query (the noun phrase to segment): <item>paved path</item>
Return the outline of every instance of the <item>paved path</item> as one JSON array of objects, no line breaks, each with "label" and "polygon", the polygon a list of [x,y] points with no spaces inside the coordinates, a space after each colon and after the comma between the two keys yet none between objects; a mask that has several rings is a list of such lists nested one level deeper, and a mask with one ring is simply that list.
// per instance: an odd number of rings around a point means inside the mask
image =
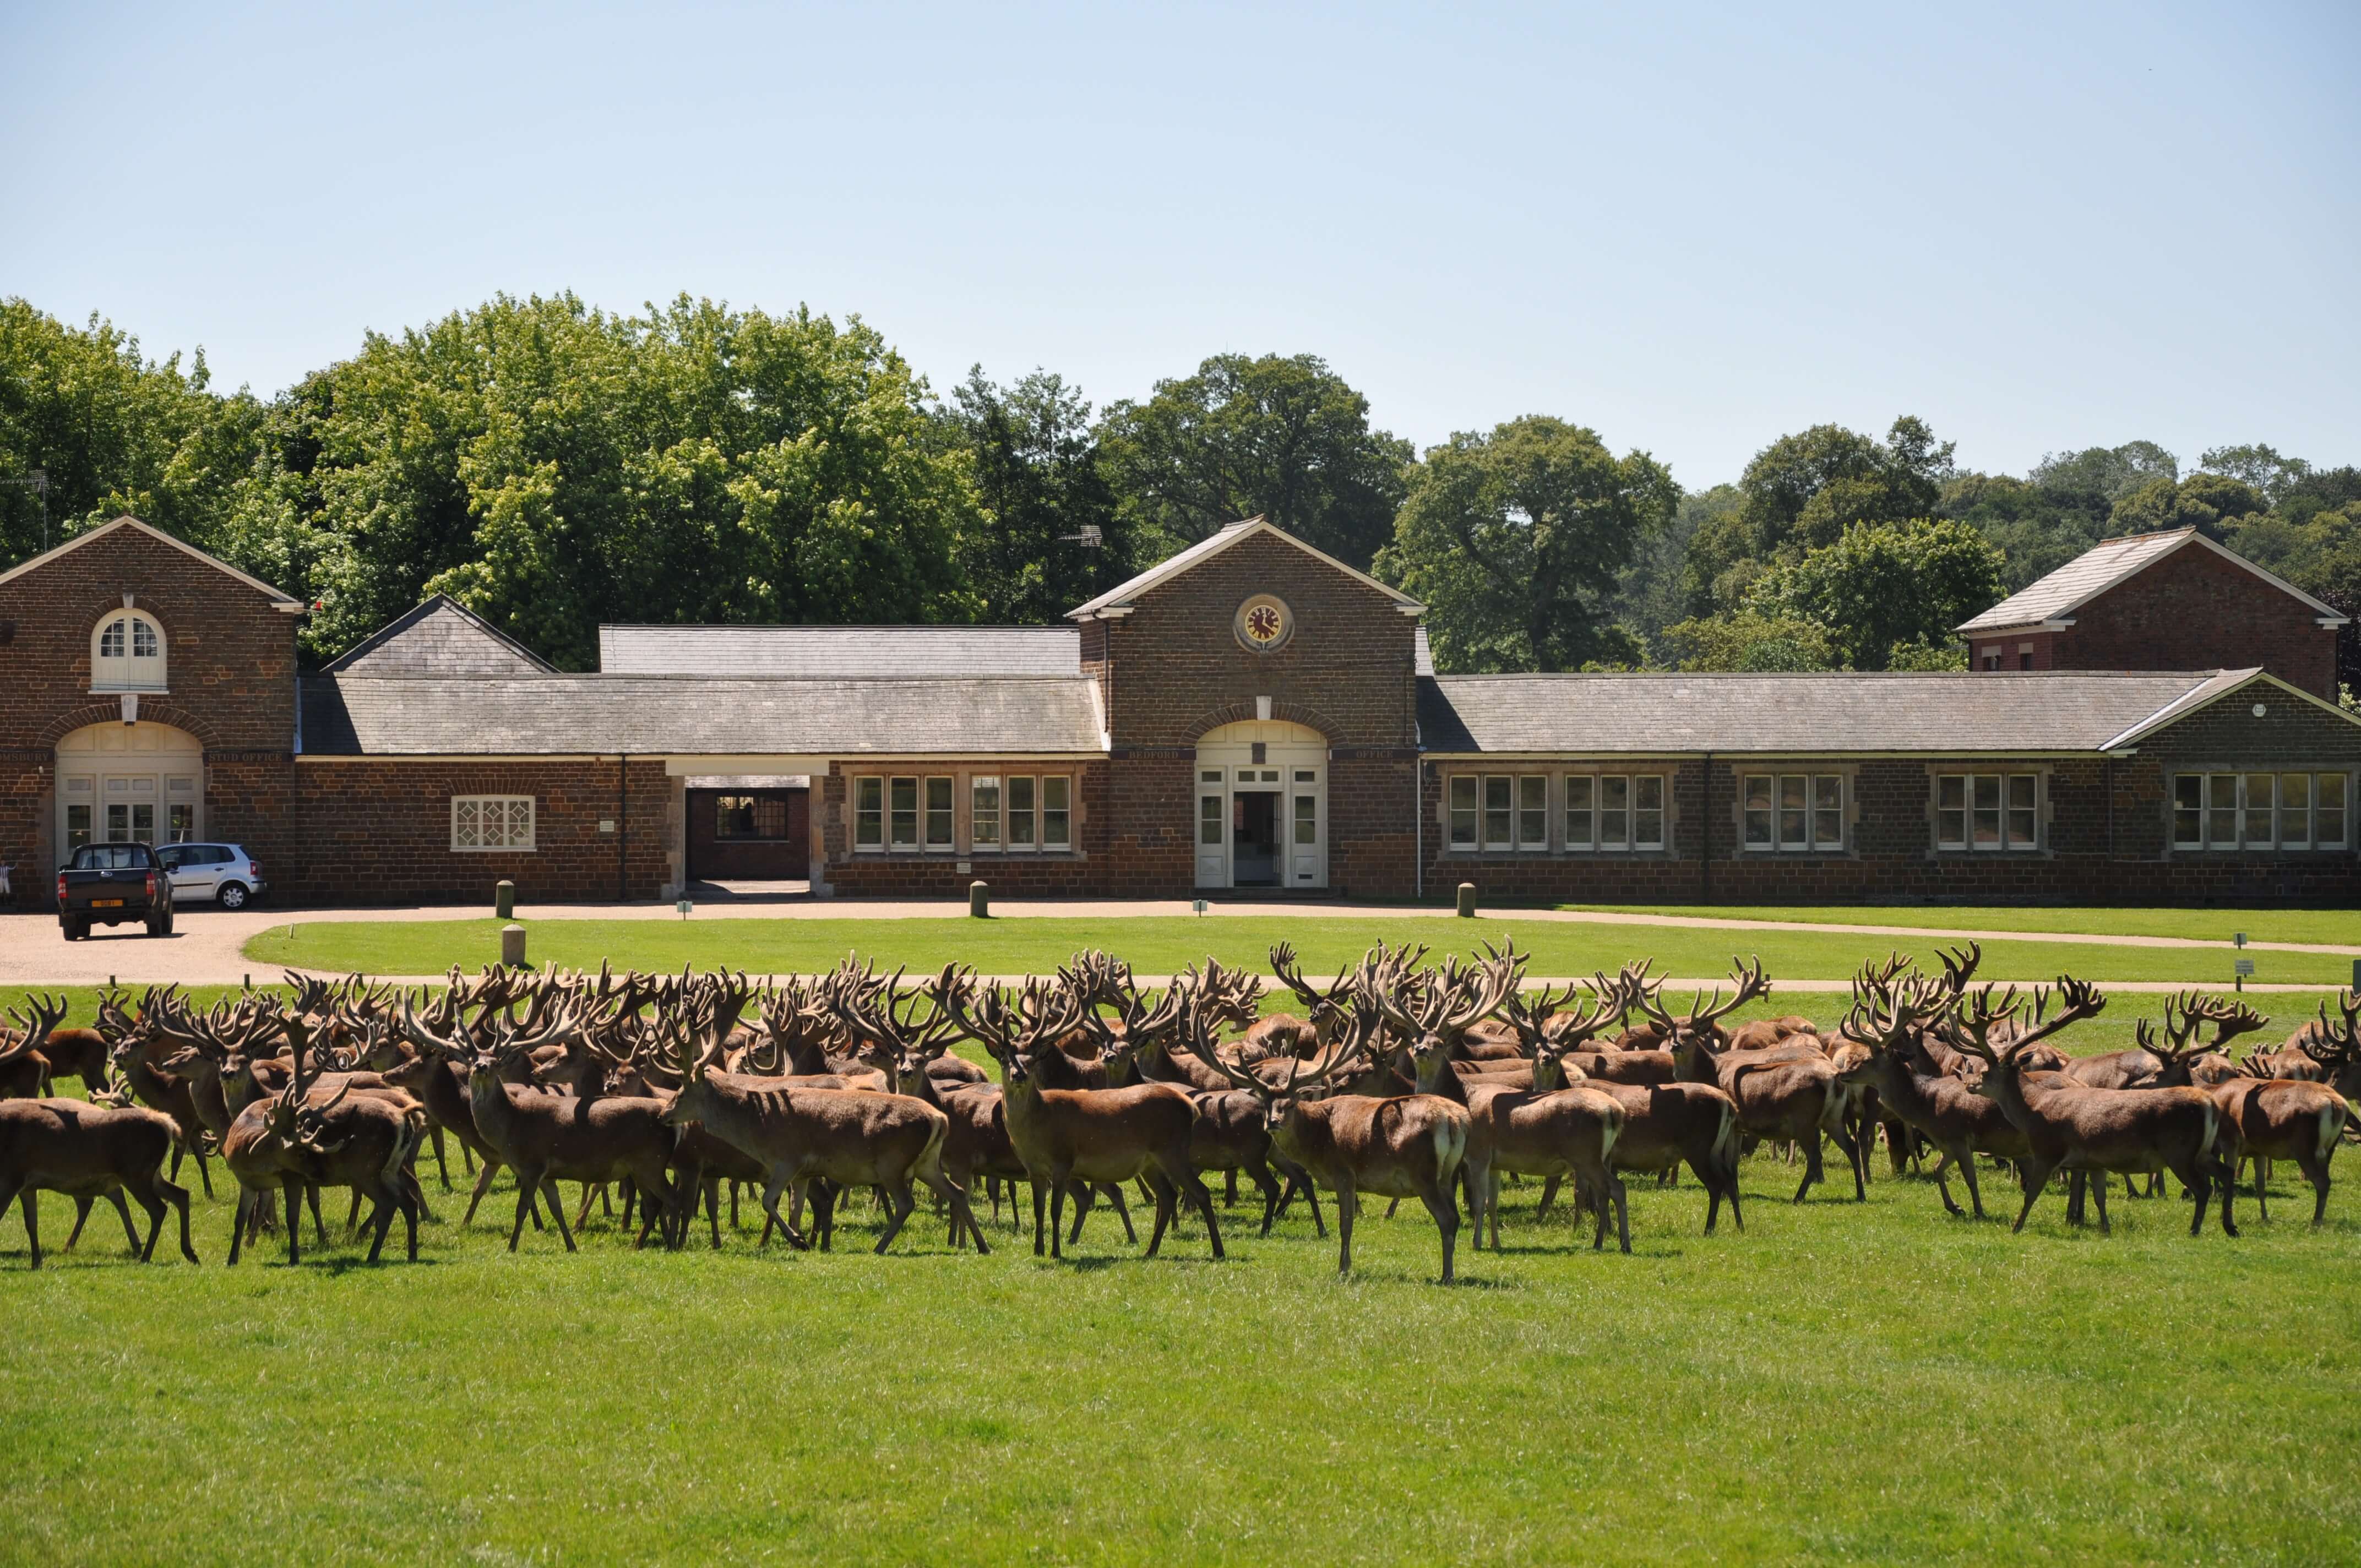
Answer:
[{"label": "paved path", "polygon": [[[136,925],[99,930],[81,943],[65,943],[52,916],[0,915],[0,985],[89,985],[108,981],[235,984],[247,976],[272,971],[242,955],[242,944],[273,926],[350,921],[435,921],[478,917],[481,912],[446,906],[302,910],[252,908],[233,914],[200,905],[180,911],[173,938],[150,938]],[[1483,919],[1733,930],[1842,934],[1919,939],[2007,941],[2130,947],[2230,949],[2230,943],[2176,938],[1803,922],[1597,911],[1479,910]],[[769,901],[749,897],[697,904],[693,919],[939,918],[964,916],[964,901]],[[1191,914],[1189,900],[1000,902],[994,915],[1006,918],[1115,918]],[[1227,916],[1353,917],[1383,920],[1444,917],[1444,912],[1423,907],[1292,902],[1219,902],[1213,911]],[[679,919],[673,906],[654,904],[520,905],[519,919]],[[2252,942],[2249,950],[2361,956],[2361,946]],[[1780,981],[1781,989],[1844,991],[1847,981]],[[2114,990],[2180,990],[2169,982],[2121,982]],[[2318,991],[2325,986],[2254,985],[2257,991]],[[1715,981],[1670,981],[1677,988]]]}]

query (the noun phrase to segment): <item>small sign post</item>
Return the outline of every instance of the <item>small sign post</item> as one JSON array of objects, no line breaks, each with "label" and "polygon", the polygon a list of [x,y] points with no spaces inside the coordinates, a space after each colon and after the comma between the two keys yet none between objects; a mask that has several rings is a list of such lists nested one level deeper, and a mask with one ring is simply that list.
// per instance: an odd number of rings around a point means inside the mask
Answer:
[{"label": "small sign post", "polygon": [[2235,989],[2243,992],[2245,979],[2253,975],[2256,971],[2255,960],[2242,958],[2235,960]]},{"label": "small sign post", "polygon": [[[1206,914],[1209,906],[1207,900],[1201,897],[1193,900],[1191,906],[1194,914],[1201,917]],[[2356,976],[2361,976],[2361,962],[2356,962]]]},{"label": "small sign post", "polygon": [[685,920],[689,917],[693,907],[692,901],[686,897],[682,897],[677,902],[675,907],[681,917]]}]

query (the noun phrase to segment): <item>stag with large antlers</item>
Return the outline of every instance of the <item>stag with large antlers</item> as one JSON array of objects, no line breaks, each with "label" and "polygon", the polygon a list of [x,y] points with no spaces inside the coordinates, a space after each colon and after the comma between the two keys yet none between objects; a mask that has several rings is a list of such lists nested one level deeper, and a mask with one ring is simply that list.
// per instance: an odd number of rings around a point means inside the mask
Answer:
[{"label": "stag with large antlers", "polygon": [[1188,1094],[1171,1084],[1140,1083],[1118,1089],[1074,1090],[1044,1087],[1040,1070],[1059,1039],[1078,1027],[1087,1002],[1066,986],[1032,981],[1017,992],[975,984],[972,976],[947,969],[935,983],[933,999],[993,1055],[1002,1068],[1005,1113],[1011,1141],[1027,1168],[1033,1194],[1036,1255],[1043,1250],[1046,1203],[1049,1255],[1061,1257],[1062,1207],[1072,1181],[1111,1184],[1144,1178],[1155,1200],[1156,1216],[1146,1255],[1155,1256],[1183,1193],[1206,1221],[1212,1256],[1224,1256],[1214,1207],[1189,1157],[1196,1113]]},{"label": "stag with large antlers", "polygon": [[[2060,1010],[2047,1020],[1995,1045],[1996,1025],[2015,1019],[2020,1004],[2016,991],[1984,986],[1959,1000],[1951,1014],[1950,1043],[1987,1064],[1976,1091],[1994,1100],[2028,1140],[2024,1205],[2012,1230],[2019,1230],[2055,1169],[2142,1174],[2169,1169],[2196,1195],[2191,1234],[2202,1232],[2209,1197],[2220,1187],[2224,1232],[2235,1236],[2229,1175],[2221,1169],[2214,1147],[2221,1114],[2211,1098],[2195,1089],[2100,1090],[2027,1072],[2023,1062],[2033,1045],[2103,1010],[2104,997],[2089,983],[2061,976],[2057,990]],[[2104,1182],[2095,1188],[2102,1232],[2109,1230]]]},{"label": "stag with large antlers", "polygon": [[[1572,1178],[1592,1204],[1597,1216],[1593,1250],[1603,1246],[1609,1206],[1614,1210],[1620,1250],[1631,1253],[1627,1192],[1611,1161],[1630,1118],[1620,1098],[1565,1072],[1563,1047],[1537,1040],[1532,1088],[1495,1087],[1472,1080],[1464,1086],[1471,1116],[1471,1142],[1484,1150],[1484,1173],[1474,1240],[1480,1249],[1488,1216],[1494,1251],[1499,1251],[1499,1194],[1503,1172],[1557,1180]],[[1513,991],[1502,1001],[1514,1002]]]},{"label": "stag with large antlers", "polygon": [[[1588,1055],[1578,1048],[1598,1026],[1620,1015],[1623,1001],[1620,984],[1598,976],[1593,1006],[1577,1011],[1570,1007],[1571,996],[1543,992],[1535,997],[1510,997],[1502,1011],[1533,1057],[1533,1088],[1540,1092],[1574,1083],[1610,1097],[1623,1112],[1624,1124],[1607,1154],[1611,1169],[1665,1176],[1686,1162],[1709,1196],[1706,1234],[1713,1234],[1722,1202],[1729,1201],[1736,1226],[1743,1228],[1738,1180],[1739,1138],[1736,1103],[1717,1086],[1686,1082],[1632,1083],[1580,1076]],[[1545,1217],[1558,1188],[1558,1178],[1547,1179],[1535,1219]]]},{"label": "stag with large antlers", "polygon": [[1455,1189],[1470,1137],[1473,1118],[1465,1107],[1436,1096],[1422,1094],[1376,1096],[1329,1092],[1332,1084],[1367,1069],[1385,1018],[1372,999],[1356,997],[1345,1023],[1336,1027],[1317,1063],[1291,1060],[1277,1084],[1228,1063],[1216,1049],[1212,1019],[1184,1012],[1184,1041],[1199,1058],[1264,1103],[1267,1126],[1278,1149],[1334,1193],[1339,1222],[1339,1273],[1350,1272],[1353,1231],[1362,1193],[1421,1200],[1437,1224],[1442,1247],[1442,1280],[1452,1283],[1459,1216]]},{"label": "stag with large antlers", "polygon": [[[0,1100],[0,1214],[14,1201],[20,1202],[32,1266],[38,1269],[43,1258],[38,1236],[37,1192],[50,1190],[74,1198],[83,1218],[94,1199],[108,1198],[123,1216],[126,1233],[142,1262],[152,1258],[168,1201],[178,1212],[182,1255],[192,1263],[199,1261],[190,1240],[190,1194],[165,1179],[161,1171],[178,1132],[170,1116],[143,1107],[98,1105],[85,1101],[36,1097]],[[64,1015],[64,1003],[35,999],[25,1034],[34,1049]],[[145,1245],[139,1243],[123,1201],[126,1191],[143,1207],[151,1223]]]},{"label": "stag with large antlers", "polygon": [[1836,1068],[1816,1046],[1792,1042],[1757,1051],[1715,1050],[1715,1033],[1722,1018],[1770,990],[1761,963],[1735,963],[1732,998],[1723,1003],[1718,986],[1709,1001],[1700,993],[1685,1017],[1673,1015],[1654,996],[1642,995],[1638,1003],[1667,1036],[1683,1080],[1715,1084],[1738,1105],[1741,1134],[1761,1140],[1789,1140],[1804,1152],[1806,1170],[1792,1201],[1801,1204],[1812,1186],[1825,1179],[1821,1151],[1822,1134],[1837,1140],[1855,1178],[1857,1201],[1865,1201],[1864,1154],[1847,1124],[1850,1093]]},{"label": "stag with large antlers", "polygon": [[1934,1146],[1942,1157],[1933,1174],[1947,1212],[1956,1218],[1965,1213],[1951,1196],[1947,1175],[1956,1168],[1968,1187],[1974,1219],[1984,1219],[1975,1157],[1981,1154],[2022,1164],[2030,1157],[2028,1142],[1994,1100],[1975,1092],[1965,1081],[1940,1070],[1922,1048],[1927,1028],[1951,1005],[1951,994],[1931,981],[1902,979],[1899,959],[1882,969],[1872,965],[1854,979],[1853,1005],[1841,1028],[1845,1038],[1865,1048],[1866,1061],[1848,1072],[1878,1089],[1882,1106]]}]

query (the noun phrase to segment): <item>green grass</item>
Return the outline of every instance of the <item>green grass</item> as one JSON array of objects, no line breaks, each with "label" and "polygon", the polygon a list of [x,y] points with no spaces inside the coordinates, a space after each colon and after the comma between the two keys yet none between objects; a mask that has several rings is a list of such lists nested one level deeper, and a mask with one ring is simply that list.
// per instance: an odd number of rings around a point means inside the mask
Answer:
[{"label": "green grass", "polygon": [[[752,1231],[681,1254],[641,1253],[595,1218],[578,1256],[531,1231],[518,1256],[442,1194],[418,1264],[362,1267],[357,1246],[223,1266],[229,1207],[198,1201],[199,1267],[124,1262],[119,1225],[102,1209],[78,1253],[29,1275],[17,1217],[0,1222],[0,1448],[17,1496],[0,1558],[27,1563],[707,1562],[1523,1563],[1869,1559],[1881,1562],[2347,1562],[2361,1513],[2350,1460],[2361,1440],[2361,1213],[2348,1154],[2327,1229],[2312,1231],[2283,1171],[2275,1223],[2190,1239],[2179,1201],[2119,1202],[2113,1238],[2069,1232],[2053,1194],[2026,1233],[1946,1219],[1928,1183],[1880,1179],[1864,1206],[1829,1196],[1790,1207],[1794,1172],[1764,1157],[1747,1167],[1748,1230],[1704,1237],[1697,1190],[1634,1188],[1635,1257],[1594,1254],[1561,1217],[1535,1225],[1530,1188],[1510,1194],[1505,1254],[1462,1256],[1463,1288],[1437,1288],[1435,1236],[1423,1215],[1365,1223],[1347,1282],[1300,1212],[1266,1242],[1234,1211],[1230,1262],[1212,1265],[1197,1226],[1144,1262],[1102,1211],[1071,1261],[1038,1263],[1011,1237],[989,1258],[947,1253],[938,1224],[915,1223],[889,1257],[871,1257],[864,1203],[831,1256],[755,1252]],[[44,1203],[44,1238],[61,1243],[71,1206]]]},{"label": "green grass", "polygon": [[[1535,975],[1579,975],[1653,955],[1660,973],[1696,977],[1727,972],[1734,952],[1761,957],[1774,979],[1844,979],[1871,953],[1897,948],[1932,965],[1940,939],[1870,938],[1839,933],[1715,930],[1524,920],[1482,921],[1407,915],[1398,917],[1252,916],[873,920],[854,918],[661,920],[543,920],[532,924],[529,952],[534,963],[595,967],[602,958],[647,970],[724,967],[770,973],[827,969],[850,953],[924,971],[958,960],[987,973],[1045,972],[1083,947],[1105,946],[1145,973],[1170,973],[1212,953],[1226,963],[1264,968],[1272,943],[1293,943],[1308,973],[1332,972],[1348,965],[1377,939],[1429,942],[1439,955],[1513,937]],[[472,969],[498,957],[500,922],[488,920],[319,922],[273,927],[248,941],[244,951],[256,964],[387,974],[436,974],[456,962]],[[2227,951],[1997,941],[1984,944],[1984,974],[1999,978],[2051,977],[2064,970],[2098,981],[2224,981],[2232,972]],[[2351,960],[2328,955],[2256,954],[2258,980],[2334,985],[2351,979]]]},{"label": "green grass", "polygon": [[1944,905],[1870,906],[1866,905],[1623,905],[1575,904],[1557,906],[1567,910],[1812,924],[1892,926],[1903,927],[2167,937],[2228,943],[2241,930],[2252,940],[2361,948],[2361,915],[2350,910],[2112,907],[2087,908]]}]

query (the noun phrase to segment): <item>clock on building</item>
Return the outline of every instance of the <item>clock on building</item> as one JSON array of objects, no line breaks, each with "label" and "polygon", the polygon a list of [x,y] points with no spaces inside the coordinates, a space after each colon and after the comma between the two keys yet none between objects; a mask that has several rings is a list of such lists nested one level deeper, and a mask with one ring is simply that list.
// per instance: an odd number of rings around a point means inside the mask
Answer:
[{"label": "clock on building", "polygon": [[1234,624],[1238,641],[1257,652],[1269,652],[1287,643],[1294,630],[1293,614],[1284,601],[1269,594],[1257,594],[1245,600],[1236,612]]}]

